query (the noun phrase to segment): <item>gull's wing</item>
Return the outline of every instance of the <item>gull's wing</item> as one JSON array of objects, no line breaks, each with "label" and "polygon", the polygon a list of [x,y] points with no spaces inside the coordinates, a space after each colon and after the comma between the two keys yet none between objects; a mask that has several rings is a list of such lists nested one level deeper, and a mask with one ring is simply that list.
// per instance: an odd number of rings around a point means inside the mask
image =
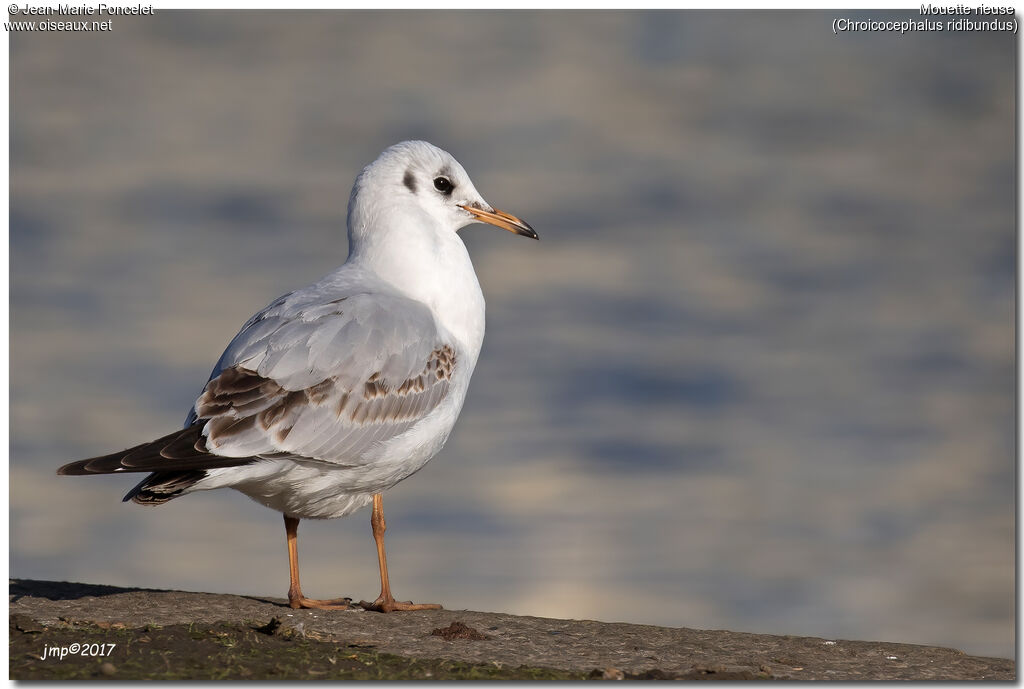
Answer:
[{"label": "gull's wing", "polygon": [[283,297],[248,322],[229,345],[193,410],[196,422],[203,423],[204,450],[223,457],[266,456],[292,456],[343,464],[357,464],[372,445],[399,435],[428,414],[446,397],[457,364],[454,343],[440,331],[427,306],[402,296],[376,292],[352,294],[328,300]]},{"label": "gull's wing", "polygon": [[65,474],[191,470],[239,465],[260,458],[300,458],[346,465],[360,465],[368,448],[401,434],[433,411],[447,395],[458,363],[454,343],[438,326],[426,305],[396,294],[373,292],[329,298],[295,293],[282,297],[250,319],[226,349],[187,420],[185,430],[121,452],[68,464],[58,471]]}]

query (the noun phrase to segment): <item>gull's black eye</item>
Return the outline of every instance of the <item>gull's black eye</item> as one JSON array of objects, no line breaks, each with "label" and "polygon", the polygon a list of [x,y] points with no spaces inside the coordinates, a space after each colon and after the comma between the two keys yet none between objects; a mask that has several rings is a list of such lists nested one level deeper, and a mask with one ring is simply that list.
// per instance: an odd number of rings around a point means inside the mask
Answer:
[{"label": "gull's black eye", "polygon": [[439,176],[433,180],[435,188],[440,192],[446,195],[450,195],[453,190],[453,186],[451,182],[447,177]]}]

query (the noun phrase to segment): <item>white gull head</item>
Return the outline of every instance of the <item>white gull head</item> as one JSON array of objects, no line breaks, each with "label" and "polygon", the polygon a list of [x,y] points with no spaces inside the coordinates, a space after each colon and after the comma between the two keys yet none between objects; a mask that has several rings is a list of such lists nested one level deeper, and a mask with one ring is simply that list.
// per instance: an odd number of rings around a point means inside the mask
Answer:
[{"label": "white gull head", "polygon": [[349,264],[368,270],[406,295],[428,305],[441,323],[464,342],[470,350],[478,349],[483,336],[483,298],[467,251],[457,231],[472,223],[487,223],[537,240],[537,233],[525,222],[488,204],[477,190],[464,168],[452,155],[425,141],[406,141],[391,146],[360,172],[352,188],[348,209]]},{"label": "white gull head", "polygon": [[536,239],[538,235],[528,224],[519,219],[495,209],[483,199],[462,165],[449,153],[425,141],[404,141],[388,148],[360,172],[353,187],[348,208],[348,226],[351,251],[356,254],[367,244],[374,244],[376,236],[400,230],[411,221],[417,231],[450,234],[474,222],[485,222]]}]

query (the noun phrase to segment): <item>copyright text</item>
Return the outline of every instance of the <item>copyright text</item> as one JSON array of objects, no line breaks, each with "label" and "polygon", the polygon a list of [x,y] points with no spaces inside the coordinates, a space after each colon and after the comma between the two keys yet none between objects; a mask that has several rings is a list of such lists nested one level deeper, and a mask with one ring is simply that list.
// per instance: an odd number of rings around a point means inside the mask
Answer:
[{"label": "copyright text", "polygon": [[97,643],[87,644],[73,643],[68,646],[44,646],[40,660],[55,659],[62,661],[66,656],[103,657],[110,656],[117,644],[111,643]]},{"label": "copyright text", "polygon": [[109,5],[101,3],[94,6],[85,5],[60,4],[53,6],[38,6],[10,4],[8,8],[9,15],[40,16],[119,16],[142,15],[154,15],[153,5],[139,5],[131,6]]}]

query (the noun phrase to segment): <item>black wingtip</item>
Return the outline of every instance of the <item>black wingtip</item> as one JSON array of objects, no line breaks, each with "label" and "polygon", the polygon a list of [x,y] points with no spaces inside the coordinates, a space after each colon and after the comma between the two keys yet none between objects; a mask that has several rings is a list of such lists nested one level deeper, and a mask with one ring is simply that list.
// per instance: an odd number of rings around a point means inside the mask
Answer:
[{"label": "black wingtip", "polygon": [[207,469],[240,466],[258,460],[254,457],[227,457],[210,454],[198,445],[205,422],[201,422],[153,441],[107,455],[81,460],[64,465],[57,470],[57,474],[74,476],[108,474],[195,471]]},{"label": "black wingtip", "polygon": [[62,466],[56,470],[56,474],[59,475],[64,476],[85,475],[91,473],[85,467],[89,460],[80,460]]}]

